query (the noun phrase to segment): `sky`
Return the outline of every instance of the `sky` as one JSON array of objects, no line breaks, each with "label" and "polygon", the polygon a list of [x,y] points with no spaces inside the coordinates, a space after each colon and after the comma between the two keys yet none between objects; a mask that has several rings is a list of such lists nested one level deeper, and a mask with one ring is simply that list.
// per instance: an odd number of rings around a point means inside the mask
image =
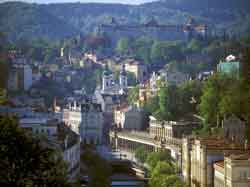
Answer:
[{"label": "sky", "polygon": [[157,0],[0,0],[0,4],[1,2],[12,1],[22,1],[34,3],[56,3],[69,2],[73,2],[90,3],[114,3],[131,4],[139,4],[155,1]]}]

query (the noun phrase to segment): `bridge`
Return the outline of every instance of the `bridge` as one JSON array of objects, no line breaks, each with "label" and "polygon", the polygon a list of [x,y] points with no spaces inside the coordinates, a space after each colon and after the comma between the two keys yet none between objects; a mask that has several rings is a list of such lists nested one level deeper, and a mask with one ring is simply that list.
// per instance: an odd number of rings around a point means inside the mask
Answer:
[{"label": "bridge", "polygon": [[148,180],[139,178],[134,176],[127,175],[121,174],[116,174],[111,177],[112,184],[111,182],[111,187],[125,187],[123,186],[129,187],[127,186],[134,187],[143,187],[147,186]]},{"label": "bridge", "polygon": [[145,132],[131,131],[112,131],[109,133],[110,137],[110,142],[112,146],[114,149],[129,152],[134,153],[137,148],[143,146],[147,152],[148,152],[158,151],[164,149],[170,151],[170,152],[172,156],[177,162],[180,166],[181,160],[181,149],[182,141],[181,139],[173,138],[169,138],[162,140],[153,139],[155,138],[149,135],[151,134]]},{"label": "bridge", "polygon": [[109,162],[112,168],[112,170],[113,174],[122,173],[126,173],[131,175],[132,176],[136,176],[140,178],[140,180],[145,180],[146,182],[147,178],[146,180],[147,175],[147,171],[145,167],[141,166],[136,163],[126,159],[116,159],[118,160],[113,160]]}]

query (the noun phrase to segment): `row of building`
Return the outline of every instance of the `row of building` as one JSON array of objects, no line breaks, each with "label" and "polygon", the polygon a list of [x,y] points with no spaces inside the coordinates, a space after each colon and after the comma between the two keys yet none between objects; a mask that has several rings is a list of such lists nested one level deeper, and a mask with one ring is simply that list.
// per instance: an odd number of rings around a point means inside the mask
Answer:
[{"label": "row of building", "polygon": [[244,146],[244,144],[240,144],[237,142],[231,142],[224,138],[210,137],[206,138],[188,138],[183,140],[182,153],[182,173],[185,181],[187,182],[188,186],[197,187],[197,186],[202,187],[248,187],[250,184],[250,147],[246,141]]},{"label": "row of building", "polygon": [[168,150],[176,161],[178,167],[181,175],[188,186],[197,187],[218,187],[231,186],[248,187],[250,184],[250,147],[248,143],[245,139],[245,135],[246,123],[235,116],[231,116],[223,121],[222,136],[201,136],[197,137],[192,134],[193,130],[199,128],[201,123],[199,120],[171,121],[160,121],[151,116],[148,131],[137,131],[129,129],[117,129],[110,132],[110,140],[113,147],[119,150],[125,150],[133,153],[138,148],[142,146],[149,152],[156,151],[162,149]]}]

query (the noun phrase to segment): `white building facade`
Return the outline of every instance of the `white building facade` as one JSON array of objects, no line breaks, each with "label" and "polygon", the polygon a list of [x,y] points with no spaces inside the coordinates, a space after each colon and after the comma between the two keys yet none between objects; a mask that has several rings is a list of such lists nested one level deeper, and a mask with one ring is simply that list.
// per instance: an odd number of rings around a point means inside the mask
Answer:
[{"label": "white building facade", "polygon": [[85,102],[87,103],[79,103],[75,101],[75,102],[69,104],[68,108],[64,110],[63,119],[66,124],[76,133],[79,134],[83,143],[92,144],[100,144],[102,143],[103,135],[103,113],[100,104]]},{"label": "white building facade", "polygon": [[145,113],[139,108],[130,106],[125,108],[115,110],[114,113],[114,121],[117,127],[120,128],[128,130],[142,130],[145,122]]}]

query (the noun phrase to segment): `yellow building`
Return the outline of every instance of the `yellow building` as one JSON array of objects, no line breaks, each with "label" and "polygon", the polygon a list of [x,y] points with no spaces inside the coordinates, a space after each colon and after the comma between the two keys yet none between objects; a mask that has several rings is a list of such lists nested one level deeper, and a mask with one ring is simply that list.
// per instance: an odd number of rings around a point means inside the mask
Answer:
[{"label": "yellow building", "polygon": [[126,63],[125,64],[125,70],[128,72],[134,73],[134,74],[138,83],[139,82],[141,83],[145,81],[147,77],[147,69],[146,65],[143,64],[138,61],[131,59],[129,61],[128,59]]},{"label": "yellow building", "polygon": [[218,161],[224,160],[224,154],[233,154],[241,152],[250,151],[250,146],[246,146],[238,144],[235,142],[229,142],[223,138],[220,139],[215,137],[209,137],[207,138],[187,138],[183,139],[182,150],[182,174],[185,181],[189,186],[194,187],[213,187],[214,183],[213,164]]},{"label": "yellow building", "polygon": [[249,187],[250,185],[250,152],[243,154],[233,154],[225,157],[224,161],[221,161],[214,163],[214,187]]}]

